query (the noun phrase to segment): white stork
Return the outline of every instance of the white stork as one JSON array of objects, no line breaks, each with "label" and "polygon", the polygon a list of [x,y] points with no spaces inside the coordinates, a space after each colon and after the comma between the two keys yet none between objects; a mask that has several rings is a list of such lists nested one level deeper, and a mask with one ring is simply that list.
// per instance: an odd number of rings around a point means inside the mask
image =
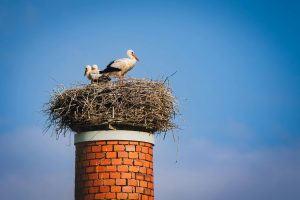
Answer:
[{"label": "white stork", "polygon": [[86,65],[85,69],[85,73],[84,75],[90,80],[91,80],[92,83],[97,81],[101,76],[98,69],[98,66],[94,64],[92,67],[90,65]]},{"label": "white stork", "polygon": [[91,83],[98,82],[104,82],[102,81],[106,82],[110,80],[110,78],[108,77],[103,77],[102,74],[100,74],[98,67],[95,63],[92,67],[90,65],[86,65],[85,70],[85,74],[83,75],[87,76],[88,79],[91,80]]},{"label": "white stork", "polygon": [[92,67],[90,65],[86,65],[85,67],[85,71],[84,76],[85,76],[90,80],[91,80],[89,75],[90,75]]},{"label": "white stork", "polygon": [[102,71],[100,71],[100,74],[105,74],[109,76],[113,76],[118,78],[119,80],[123,81],[124,77],[125,74],[134,67],[137,61],[139,61],[139,60],[133,51],[134,50],[127,50],[127,52],[128,58],[124,58],[115,60],[108,64],[106,68]]}]

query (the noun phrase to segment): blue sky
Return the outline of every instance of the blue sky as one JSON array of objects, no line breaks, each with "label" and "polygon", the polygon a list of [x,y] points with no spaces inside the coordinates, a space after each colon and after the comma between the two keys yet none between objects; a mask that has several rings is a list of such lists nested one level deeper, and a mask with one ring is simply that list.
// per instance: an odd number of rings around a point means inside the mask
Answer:
[{"label": "blue sky", "polygon": [[102,68],[113,59],[124,57],[127,49],[134,49],[141,62],[127,75],[132,77],[160,79],[177,71],[176,75],[171,78],[170,83],[178,99],[182,116],[177,119],[180,129],[174,133],[179,137],[178,156],[176,152],[176,145],[171,134],[164,140],[158,137],[155,149],[155,191],[156,199],[204,199],[208,200],[229,199],[300,199],[300,193],[297,187],[300,183],[300,113],[300,48],[299,3],[295,1],[231,1],[226,3],[221,1],[112,1],[0,1],[0,60],[2,72],[1,82],[0,139],[0,159],[5,161],[0,166],[0,194],[7,199],[73,199],[74,171],[74,148],[71,137],[62,138],[58,141],[49,134],[43,135],[45,117],[40,111],[49,98],[51,90],[59,84],[70,86],[75,83],[87,83],[83,76],[84,64],[97,64]]}]

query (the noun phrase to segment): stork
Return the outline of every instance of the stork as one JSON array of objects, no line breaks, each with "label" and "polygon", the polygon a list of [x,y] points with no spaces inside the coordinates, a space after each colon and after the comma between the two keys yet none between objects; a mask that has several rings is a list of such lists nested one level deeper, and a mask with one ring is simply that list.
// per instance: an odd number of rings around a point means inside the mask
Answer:
[{"label": "stork", "polygon": [[137,61],[139,61],[133,50],[127,50],[127,52],[128,58],[124,58],[115,60],[109,63],[106,68],[102,71],[100,71],[100,74],[105,74],[109,76],[113,76],[116,77],[123,82],[124,76],[126,73],[134,67]]},{"label": "stork", "polygon": [[100,82],[105,82],[110,81],[110,78],[106,76],[103,76],[101,73],[100,75],[98,67],[95,63],[93,66],[87,65],[86,64],[85,70],[85,74],[84,74],[90,81],[91,79],[91,83]]}]

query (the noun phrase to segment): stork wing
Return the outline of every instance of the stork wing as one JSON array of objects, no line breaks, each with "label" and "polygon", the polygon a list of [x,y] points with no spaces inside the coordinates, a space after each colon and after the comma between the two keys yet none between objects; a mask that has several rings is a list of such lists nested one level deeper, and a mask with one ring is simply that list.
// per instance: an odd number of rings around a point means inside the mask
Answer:
[{"label": "stork wing", "polygon": [[97,74],[93,73],[95,74],[90,74],[91,79],[96,80],[94,79],[98,79],[102,76],[99,74]]},{"label": "stork wing", "polygon": [[124,65],[124,60],[122,59],[117,59],[119,60],[115,60],[111,62],[107,65],[106,70],[105,68],[102,72],[101,70],[100,73],[105,73],[112,72],[121,71],[121,70]]}]

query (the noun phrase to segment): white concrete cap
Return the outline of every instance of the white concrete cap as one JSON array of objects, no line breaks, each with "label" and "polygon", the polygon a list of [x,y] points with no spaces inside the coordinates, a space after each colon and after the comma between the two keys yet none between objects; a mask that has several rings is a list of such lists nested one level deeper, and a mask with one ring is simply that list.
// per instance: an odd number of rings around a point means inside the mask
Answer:
[{"label": "white concrete cap", "polygon": [[117,140],[136,141],[145,142],[149,143],[154,144],[154,134],[146,132],[137,131],[125,130],[103,130],[99,131],[90,131],[77,133],[75,134],[74,143],[76,144],[81,142],[92,141],[98,141]]}]

